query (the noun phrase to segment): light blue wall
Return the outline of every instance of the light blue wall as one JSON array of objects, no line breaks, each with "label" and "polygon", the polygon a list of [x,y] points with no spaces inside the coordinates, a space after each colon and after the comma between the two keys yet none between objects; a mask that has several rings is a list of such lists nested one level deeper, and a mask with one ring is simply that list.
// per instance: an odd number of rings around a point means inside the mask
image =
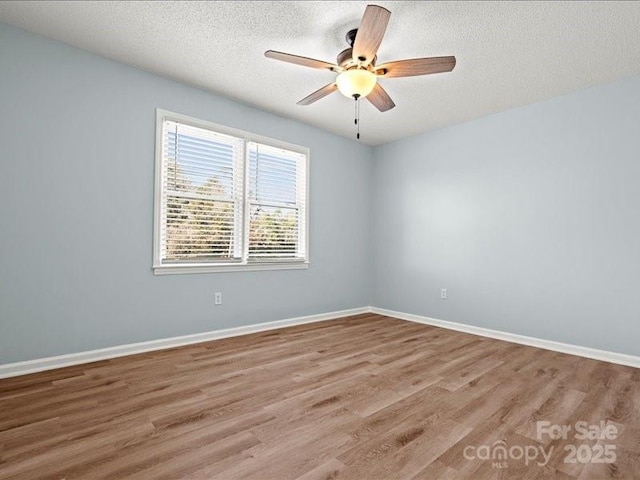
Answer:
[{"label": "light blue wall", "polygon": [[[0,24],[0,364],[11,362],[368,305],[636,355],[640,354],[640,155],[640,78],[628,79],[372,149],[329,133]],[[151,272],[155,107],[198,117],[311,148],[311,269],[302,271],[156,276]],[[223,291],[224,306],[213,306],[213,291]],[[449,300],[438,299],[442,287],[449,289]]]},{"label": "light blue wall", "polygon": [[[374,306],[569,343],[636,355],[640,355],[640,78],[635,77],[379,147],[374,153],[374,247],[375,269]],[[440,300],[440,288],[448,288],[448,300]]]},{"label": "light blue wall", "polygon": [[[272,115],[219,96],[208,93],[0,24],[0,364],[4,363],[356,307],[370,305],[371,281],[369,204],[372,168],[371,148],[294,121]],[[310,241],[311,263],[309,270],[161,276],[151,274],[155,121],[156,106],[311,148],[310,176]],[[223,291],[224,305],[214,308],[213,291]]]}]

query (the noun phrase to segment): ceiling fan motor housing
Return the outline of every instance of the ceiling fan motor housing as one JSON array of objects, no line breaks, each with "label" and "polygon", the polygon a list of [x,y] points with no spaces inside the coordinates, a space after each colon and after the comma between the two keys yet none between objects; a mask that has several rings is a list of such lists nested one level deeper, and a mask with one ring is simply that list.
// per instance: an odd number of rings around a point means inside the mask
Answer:
[{"label": "ceiling fan motor housing", "polygon": [[352,63],[352,48],[347,48],[338,54],[337,59],[337,64],[344,68],[348,67],[349,63]]},{"label": "ceiling fan motor housing", "polygon": [[[352,48],[348,48],[339,53],[337,57],[337,64],[346,70],[357,65],[353,62],[352,54]],[[376,62],[377,56],[370,62],[371,67],[374,67]]]},{"label": "ceiling fan motor housing", "polygon": [[[350,48],[344,50],[338,54],[337,59],[337,64],[344,68],[347,68],[354,65],[352,49],[357,35],[358,29],[349,30],[345,36],[345,38]],[[358,59],[362,62],[366,61],[366,57],[361,57]],[[369,63],[373,66],[377,57],[376,57]]]}]

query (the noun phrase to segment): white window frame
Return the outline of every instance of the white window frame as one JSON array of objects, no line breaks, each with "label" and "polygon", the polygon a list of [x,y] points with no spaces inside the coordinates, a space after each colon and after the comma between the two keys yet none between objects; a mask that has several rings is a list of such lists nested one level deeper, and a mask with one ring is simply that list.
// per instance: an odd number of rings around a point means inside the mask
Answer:
[{"label": "white window frame", "polygon": [[[309,267],[309,168],[310,152],[309,148],[262,136],[188,116],[156,108],[155,184],[154,191],[153,270],[155,275],[193,273],[205,273],[272,270],[305,269]],[[162,263],[161,252],[163,165],[162,151],[163,133],[163,125],[164,121],[171,121],[236,137],[244,141],[244,156],[242,172],[243,179],[241,232],[243,244],[242,248],[243,256],[241,262],[233,263],[226,262],[186,263]],[[304,205],[304,258],[273,259],[250,261],[248,257],[249,213],[250,201],[247,196],[248,186],[248,164],[247,145],[249,141],[302,154],[305,158],[306,183]]]}]

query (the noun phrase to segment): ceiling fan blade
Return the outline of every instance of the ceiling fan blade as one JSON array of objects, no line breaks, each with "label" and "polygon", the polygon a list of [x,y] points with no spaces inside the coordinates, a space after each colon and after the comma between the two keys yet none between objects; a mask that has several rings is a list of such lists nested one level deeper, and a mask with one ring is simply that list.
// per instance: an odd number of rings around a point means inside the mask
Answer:
[{"label": "ceiling fan blade", "polygon": [[379,111],[384,112],[389,110],[395,107],[395,104],[388,94],[381,86],[378,82],[372,92],[366,97]]},{"label": "ceiling fan blade", "polygon": [[385,8],[375,5],[367,5],[359,27],[358,28],[352,52],[354,62],[361,62],[366,65],[370,64],[374,59],[385,33],[389,20],[391,12]]},{"label": "ceiling fan blade", "polygon": [[281,61],[318,69],[325,69],[333,71],[339,71],[341,70],[339,66],[323,61],[301,56],[270,50],[266,50],[265,55],[266,57]]},{"label": "ceiling fan blade", "polygon": [[456,64],[456,58],[453,56],[447,56],[443,57],[419,58],[389,62],[376,67],[377,74],[386,78],[397,77],[404,77],[433,74],[452,71]]},{"label": "ceiling fan blade", "polygon": [[337,84],[334,82],[323,87],[312,93],[306,97],[296,103],[299,105],[309,105],[321,99],[337,90]]}]

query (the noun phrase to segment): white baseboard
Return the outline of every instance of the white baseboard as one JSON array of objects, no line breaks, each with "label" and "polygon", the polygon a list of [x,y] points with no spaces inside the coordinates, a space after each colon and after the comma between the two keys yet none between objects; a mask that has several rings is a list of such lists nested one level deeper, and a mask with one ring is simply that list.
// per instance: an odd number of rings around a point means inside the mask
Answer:
[{"label": "white baseboard", "polygon": [[470,325],[447,321],[375,307],[371,307],[370,312],[409,321],[477,335],[559,352],[632,367],[640,368],[640,357],[631,355],[568,344],[484,328]]},{"label": "white baseboard", "polygon": [[86,363],[129,355],[199,343],[219,339],[243,335],[298,325],[342,318],[348,316],[371,312],[369,307],[356,308],[300,317],[212,331],[196,334],[161,339],[63,355],[0,365],[0,379]]},{"label": "white baseboard", "polygon": [[374,313],[404,320],[511,342],[569,354],[633,367],[640,368],[640,357],[636,356],[584,347],[494,330],[412,314],[375,307],[356,308],[244,326],[212,331],[196,334],[155,340],[100,349],[45,358],[0,365],[0,379],[113,358],[176,347],[293,326],[341,318],[366,313]]}]

